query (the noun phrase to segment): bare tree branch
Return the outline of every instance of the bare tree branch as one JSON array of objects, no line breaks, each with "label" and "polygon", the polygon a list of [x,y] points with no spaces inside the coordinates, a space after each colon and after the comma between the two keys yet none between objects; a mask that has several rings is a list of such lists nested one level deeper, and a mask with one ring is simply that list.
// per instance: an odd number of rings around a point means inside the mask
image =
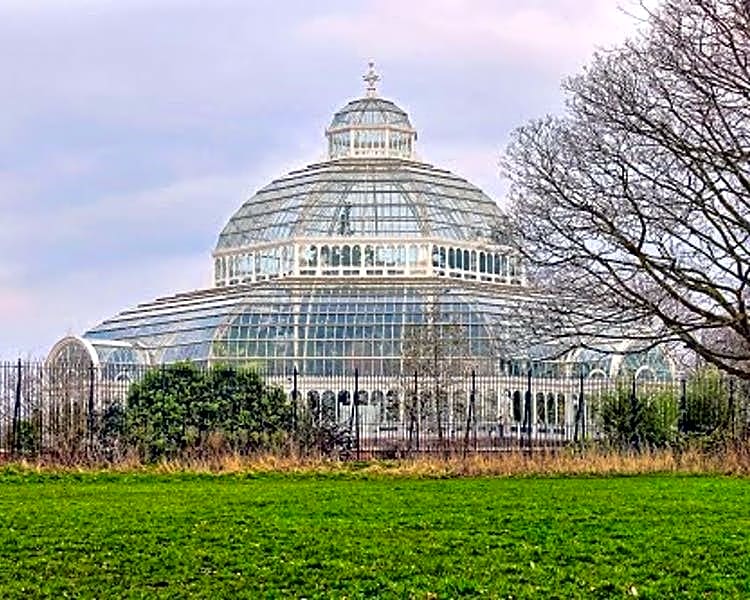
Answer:
[{"label": "bare tree branch", "polygon": [[704,359],[733,374],[750,379],[750,326],[747,309],[750,268],[750,8],[745,0],[666,0],[649,14],[647,31],[616,49],[596,54],[585,71],[563,83],[568,97],[566,115],[535,120],[516,130],[502,160],[504,174],[512,181],[510,194],[520,251],[528,263],[530,279],[546,299],[545,307],[554,317],[548,327],[549,337],[591,347],[623,337],[649,346],[662,341],[678,341]]}]

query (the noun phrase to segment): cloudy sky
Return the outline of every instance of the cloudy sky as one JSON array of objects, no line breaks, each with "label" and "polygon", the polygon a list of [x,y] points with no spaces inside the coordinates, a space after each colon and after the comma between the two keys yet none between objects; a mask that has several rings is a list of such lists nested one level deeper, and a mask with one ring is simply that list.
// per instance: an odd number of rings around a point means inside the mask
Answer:
[{"label": "cloudy sky", "polygon": [[44,355],[55,341],[68,333],[80,333],[126,307],[159,296],[210,285],[210,253],[223,224],[250,193],[282,173],[323,157],[323,131],[334,111],[364,90],[361,80],[368,58],[375,59],[382,76],[380,92],[406,109],[420,133],[420,157],[464,175],[502,203],[503,185],[496,170],[499,154],[511,130],[528,118],[561,111],[560,80],[580,69],[595,48],[615,45],[636,29],[629,0],[77,0],[0,0],[0,248],[0,359]]}]

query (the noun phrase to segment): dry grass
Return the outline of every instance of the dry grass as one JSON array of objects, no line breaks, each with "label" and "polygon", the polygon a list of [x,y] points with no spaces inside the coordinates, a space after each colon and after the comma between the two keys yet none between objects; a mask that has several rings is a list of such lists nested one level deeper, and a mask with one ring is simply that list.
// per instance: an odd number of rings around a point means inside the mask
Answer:
[{"label": "dry grass", "polygon": [[706,453],[695,450],[679,452],[668,450],[638,453],[620,453],[591,449],[584,452],[567,449],[551,452],[538,451],[530,454],[518,451],[489,454],[471,454],[467,456],[421,456],[396,460],[368,460],[352,462],[318,457],[307,457],[273,454],[246,456],[231,454],[217,454],[213,456],[166,461],[151,465],[144,464],[134,457],[124,459],[116,463],[66,464],[54,460],[16,461],[5,461],[6,471],[87,473],[91,472],[132,473],[139,472],[165,474],[185,473],[208,474],[264,474],[380,476],[419,478],[561,476],[620,476],[665,473],[694,474],[721,474],[739,476],[750,476],[750,443],[720,452]]}]

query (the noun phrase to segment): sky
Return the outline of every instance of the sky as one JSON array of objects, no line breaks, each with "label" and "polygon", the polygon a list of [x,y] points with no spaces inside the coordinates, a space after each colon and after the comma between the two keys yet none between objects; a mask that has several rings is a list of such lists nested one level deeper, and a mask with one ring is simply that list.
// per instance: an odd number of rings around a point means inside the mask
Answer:
[{"label": "sky", "polygon": [[579,72],[596,49],[613,47],[637,30],[631,0],[210,0],[0,0],[0,243],[0,359],[44,357],[55,341],[66,335],[80,333],[136,303],[211,285],[211,253],[223,224],[253,192],[276,177],[325,157],[324,131],[335,111],[365,91],[361,77],[372,58],[381,76],[379,93],[406,109],[419,133],[419,157],[469,179],[502,204],[506,187],[498,171],[498,160],[512,130],[530,119],[563,111],[562,79]]}]

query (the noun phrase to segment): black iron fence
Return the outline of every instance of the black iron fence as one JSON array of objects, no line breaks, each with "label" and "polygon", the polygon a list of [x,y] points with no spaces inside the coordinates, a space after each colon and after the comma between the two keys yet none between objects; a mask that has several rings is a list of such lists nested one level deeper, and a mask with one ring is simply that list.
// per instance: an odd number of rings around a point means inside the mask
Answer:
[{"label": "black iron fence", "polygon": [[[345,376],[268,376],[267,383],[280,389],[293,407],[294,418],[289,428],[287,446],[297,452],[334,454],[345,458],[398,457],[424,453],[465,453],[548,450],[570,445],[600,444],[628,451],[675,446],[692,441],[714,445],[746,437],[750,429],[750,394],[747,383],[709,371],[679,380],[660,381],[632,376],[617,380],[581,377],[487,376],[474,373],[423,375],[417,372],[400,376],[359,376],[356,370]],[[52,367],[39,362],[0,363],[0,454],[10,457],[49,457],[70,460],[116,460],[129,452],[120,425],[133,384],[142,380],[149,369],[166,369],[170,367],[119,366],[115,368],[90,366]]]}]

